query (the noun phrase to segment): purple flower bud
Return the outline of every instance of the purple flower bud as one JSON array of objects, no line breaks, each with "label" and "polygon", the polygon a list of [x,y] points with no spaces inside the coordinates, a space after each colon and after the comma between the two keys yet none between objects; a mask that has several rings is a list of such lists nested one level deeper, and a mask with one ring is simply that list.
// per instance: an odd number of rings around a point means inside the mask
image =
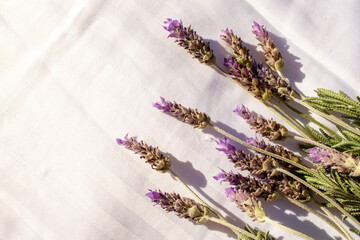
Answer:
[{"label": "purple flower bud", "polygon": [[236,148],[232,145],[229,143],[229,139],[228,138],[224,138],[224,140],[219,139],[216,141],[215,139],[215,141],[219,147],[220,148],[215,148],[218,150],[223,152],[228,155],[229,155],[233,154]]},{"label": "purple flower bud", "polygon": [[226,181],[226,174],[225,176],[226,172],[222,169],[220,169],[222,172],[215,176],[213,176],[214,179],[218,181],[220,180],[220,183],[223,183],[221,182]]},{"label": "purple flower bud", "polygon": [[151,190],[152,189],[148,189],[149,191],[149,193],[145,194],[148,198],[149,197],[153,202],[157,202],[158,205],[159,200],[160,202],[161,197],[159,193],[161,193],[160,189],[159,192]]},{"label": "purple flower bud", "polygon": [[342,153],[334,149],[324,149],[319,147],[315,147],[307,150],[309,154],[308,156],[310,160],[311,160],[315,163],[319,163],[327,168],[335,169],[339,172],[344,173],[349,173],[350,176],[359,177],[360,175],[360,157],[355,158],[352,154]]},{"label": "purple flower bud", "polygon": [[187,50],[194,58],[198,59],[199,62],[204,63],[208,65],[212,65],[216,62],[216,58],[213,51],[210,47],[210,43],[203,40],[201,36],[198,36],[194,30],[190,27],[184,27],[181,21],[168,18],[164,23],[165,24],[164,29],[170,32],[169,37],[175,38],[175,42],[178,42],[179,45]]},{"label": "purple flower bud", "polygon": [[170,32],[169,36],[168,34],[168,38],[170,37],[183,39],[185,34],[185,31],[183,27],[181,19],[180,21],[176,20],[173,20],[169,18],[165,21],[164,22],[165,26],[163,26],[164,29]]},{"label": "purple flower bud", "polygon": [[233,198],[235,188],[231,187],[225,189],[225,194],[228,199],[232,199],[232,196]]},{"label": "purple flower bud", "polygon": [[160,172],[165,172],[169,170],[171,166],[171,161],[169,156],[164,156],[160,151],[158,147],[155,148],[145,143],[144,141],[138,142],[134,137],[128,138],[128,133],[123,140],[118,138],[116,140],[118,144],[124,146],[128,149],[135,152],[135,154],[137,154],[141,155],[140,158],[143,158],[147,160],[145,162],[150,164],[152,168]]},{"label": "purple flower bud", "polygon": [[174,193],[164,193],[159,190],[154,191],[149,189],[149,193],[145,195],[150,198],[152,202],[156,205],[160,205],[162,208],[168,212],[174,212],[177,216],[187,218],[192,220],[196,223],[201,223],[207,221],[209,214],[207,208],[191,199],[190,198],[182,197],[178,194]]},{"label": "purple flower bud", "polygon": [[307,148],[307,152],[310,154],[308,156],[310,160],[311,160],[315,163],[320,163],[321,161],[321,159],[323,159],[327,158],[328,154],[329,153],[325,152],[325,156],[321,151],[323,149],[316,147],[308,149]]},{"label": "purple flower bud", "polygon": [[154,103],[153,106],[168,113],[178,119],[194,126],[194,128],[198,128],[202,129],[206,127],[206,126],[210,124],[210,117],[206,114],[202,112],[200,112],[196,109],[186,108],[182,106],[182,105],[175,102],[171,103],[167,101],[163,98],[161,98],[161,102]]},{"label": "purple flower bud", "polygon": [[225,182],[229,182],[230,184],[235,186],[240,184],[244,182],[244,177],[240,174],[236,174],[230,171],[231,172],[227,172],[222,169],[219,170],[223,171],[217,175],[213,177],[216,180],[221,182],[219,183]]},{"label": "purple flower bud", "polygon": [[248,109],[243,105],[242,104],[241,109],[238,105],[233,111],[233,112],[245,119],[249,119],[251,115],[248,113],[250,113]]},{"label": "purple flower bud", "polygon": [[153,106],[160,110],[162,110],[166,112],[170,112],[170,111],[173,106],[173,104],[171,102],[167,101],[162,97],[160,97],[161,101],[162,102],[159,102],[153,103]]},{"label": "purple flower bud", "polygon": [[128,134],[125,134],[127,135],[123,138],[125,139],[123,140],[119,138],[116,139],[116,140],[118,144],[123,146],[128,147],[131,145],[132,141],[131,139],[128,139]]},{"label": "purple flower bud", "polygon": [[246,121],[251,127],[252,130],[253,128],[256,132],[261,134],[262,136],[267,138],[271,140],[280,140],[286,138],[288,130],[281,124],[278,123],[272,119],[266,119],[251,112],[243,105],[242,104],[242,108],[238,107],[232,111],[237,114],[246,120]]},{"label": "purple flower bud", "polygon": [[260,201],[255,197],[249,194],[245,191],[243,191],[239,189],[235,190],[234,189],[234,194],[232,195],[231,200],[232,201],[236,203],[238,208],[242,210],[244,212],[255,221],[264,222],[264,218],[266,217],[266,214],[262,206],[261,201]]},{"label": "purple flower bud", "polygon": [[267,65],[274,71],[276,71],[281,73],[281,71],[284,66],[284,61],[278,49],[270,38],[269,39],[268,33],[265,28],[254,21],[254,25],[252,27],[252,31],[255,35],[257,40],[261,43],[259,43],[264,53]]},{"label": "purple flower bud", "polygon": [[268,36],[268,33],[264,27],[265,26],[261,26],[256,22],[254,20],[252,28],[252,33],[256,35],[256,39],[263,43],[265,42],[265,38],[269,37]]},{"label": "purple flower bud", "polygon": [[229,55],[227,55],[224,59],[224,66],[228,68],[232,68],[236,69],[238,66],[235,58],[234,58]]}]

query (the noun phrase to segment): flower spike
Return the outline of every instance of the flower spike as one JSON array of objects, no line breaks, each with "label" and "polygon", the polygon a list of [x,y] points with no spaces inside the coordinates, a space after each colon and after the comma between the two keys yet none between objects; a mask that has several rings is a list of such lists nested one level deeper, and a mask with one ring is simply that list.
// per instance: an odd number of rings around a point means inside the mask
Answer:
[{"label": "flower spike", "polygon": [[145,195],[153,202],[157,205],[159,205],[168,212],[175,212],[176,215],[182,218],[186,218],[190,219],[196,223],[202,223],[208,221],[209,213],[207,208],[191,199],[190,198],[182,197],[178,194],[174,193],[168,193],[157,190],[154,191],[149,189],[149,192]]},{"label": "flower spike", "polygon": [[163,111],[168,113],[178,119],[189,124],[194,126],[194,128],[198,128],[202,129],[206,127],[206,126],[210,124],[210,117],[206,114],[202,112],[200,112],[196,109],[186,108],[182,106],[182,105],[175,102],[171,102],[167,101],[163,98],[161,98],[161,102],[157,102],[153,104],[153,106],[160,110],[164,110]]},{"label": "flower spike", "polygon": [[256,22],[254,20],[254,23],[252,27],[252,31],[255,35],[257,40],[261,43],[259,43],[265,55],[266,61],[268,65],[272,70],[277,72],[281,72],[283,67],[284,67],[284,61],[278,49],[272,40],[269,38],[268,33],[264,27],[265,26],[261,26]]},{"label": "flower spike", "polygon": [[216,59],[212,49],[210,47],[210,43],[203,40],[201,36],[197,35],[195,31],[190,26],[186,27],[183,27],[182,21],[177,20],[173,20],[169,18],[163,23],[165,24],[164,29],[170,33],[167,37],[175,38],[175,42],[180,46],[186,49],[194,58],[198,59],[199,62],[204,63],[208,65],[213,65],[216,61]]},{"label": "flower spike", "polygon": [[169,156],[164,156],[160,151],[158,147],[153,147],[149,145],[143,141],[138,142],[134,137],[129,138],[127,134],[123,140],[118,138],[116,140],[118,144],[124,146],[128,149],[133,151],[137,154],[141,154],[140,158],[143,158],[147,160],[145,162],[150,164],[152,168],[160,172],[166,172],[170,169],[171,165],[171,161]]}]

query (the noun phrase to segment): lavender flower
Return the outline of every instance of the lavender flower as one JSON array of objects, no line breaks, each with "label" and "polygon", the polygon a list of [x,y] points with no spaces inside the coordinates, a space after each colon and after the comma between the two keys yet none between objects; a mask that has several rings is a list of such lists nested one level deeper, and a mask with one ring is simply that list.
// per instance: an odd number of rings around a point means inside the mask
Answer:
[{"label": "lavender flower", "polygon": [[213,178],[221,182],[229,182],[230,185],[234,186],[233,189],[240,189],[247,192],[252,195],[258,198],[263,198],[267,201],[271,201],[276,199],[278,195],[276,191],[278,181],[271,179],[261,179],[250,177],[246,177],[239,173],[227,172],[223,171]]},{"label": "lavender flower", "polygon": [[260,26],[257,22],[254,21],[253,23],[254,25],[252,27],[252,33],[256,35],[256,39],[261,42],[264,43],[266,38],[268,38],[268,33],[265,29],[264,26]]},{"label": "lavender flower", "polygon": [[233,56],[235,57],[236,61],[239,65],[243,66],[250,70],[252,69],[253,64],[253,60],[251,55],[250,55],[248,50],[242,44],[242,40],[234,34],[232,30],[227,28],[228,29],[222,30],[221,29],[221,33],[220,37],[232,48],[233,52]]},{"label": "lavender flower", "polygon": [[268,33],[265,28],[254,21],[254,25],[252,27],[252,31],[255,35],[257,40],[260,42],[259,44],[263,50],[266,60],[266,62],[270,68],[274,71],[276,71],[281,72],[281,71],[284,66],[284,61],[278,49],[271,39],[269,38]]},{"label": "lavender flower", "polygon": [[171,166],[171,161],[169,156],[164,156],[160,151],[158,147],[155,148],[149,145],[142,141],[138,143],[134,137],[128,138],[128,133],[123,140],[118,138],[116,140],[118,144],[124,146],[128,149],[133,151],[137,154],[141,154],[140,158],[143,158],[147,160],[145,162],[150,164],[152,168],[160,172],[165,172],[169,170]]},{"label": "lavender flower", "polygon": [[253,219],[253,221],[264,222],[267,216],[262,206],[261,201],[257,200],[255,197],[240,189],[233,189],[233,192],[230,194],[229,192],[228,194],[230,201],[237,203],[237,207],[247,214],[247,215]]},{"label": "lavender flower", "polygon": [[292,178],[290,178],[285,175],[283,175],[283,179],[278,183],[277,187],[279,192],[281,192],[288,197],[296,200],[300,202],[309,202],[312,200],[312,196],[308,188],[303,185],[299,182],[295,180]]},{"label": "lavender flower", "polygon": [[181,19],[180,21],[176,20],[173,20],[169,18],[165,21],[164,22],[165,26],[162,27],[169,32],[171,33],[168,36],[168,37],[184,39],[185,33],[183,25]]},{"label": "lavender flower", "polygon": [[215,141],[219,147],[220,148],[215,148],[218,150],[223,152],[228,155],[233,154],[235,152],[236,148],[232,145],[229,143],[229,139],[228,138],[224,138],[224,140],[220,139],[219,138],[216,142],[216,139]]},{"label": "lavender flower", "polygon": [[307,150],[309,154],[308,156],[310,160],[311,160],[315,163],[319,163],[328,168],[335,169],[339,172],[344,173],[348,173],[349,176],[358,177],[360,176],[360,157],[355,158],[352,154],[342,153],[334,149],[324,149],[319,147],[315,147]]},{"label": "lavender flower", "polygon": [[175,42],[177,42],[180,46],[184,48],[195,58],[199,60],[199,62],[204,63],[208,65],[212,65],[217,61],[210,46],[209,42],[204,41],[201,36],[198,36],[195,31],[191,29],[191,26],[183,27],[182,21],[177,20],[173,20],[169,18],[163,23],[165,24],[164,29],[170,33],[168,37],[176,38]]},{"label": "lavender flower", "polygon": [[273,74],[271,70],[267,67],[262,65],[263,64],[258,64],[257,68],[256,72],[257,71],[258,78],[262,79],[262,80],[267,87],[271,90],[272,94],[285,101],[291,101],[294,95],[294,91],[289,83],[284,80],[280,77],[276,75]]},{"label": "lavender flower", "polygon": [[[279,145],[276,145],[274,146],[270,144],[266,144],[263,140],[260,141],[256,138],[248,138],[247,137],[246,142],[251,145],[272,153],[274,153],[288,159],[297,163],[301,163],[301,159],[300,156],[297,155],[288,150],[286,150],[283,146]],[[282,162],[281,165],[287,168],[291,168],[290,169],[294,168],[293,165]]]},{"label": "lavender flower", "polygon": [[280,140],[286,138],[288,132],[286,128],[272,119],[268,120],[262,117],[250,112],[249,109],[243,105],[240,107],[242,108],[238,107],[232,111],[237,114],[246,120],[246,121],[251,127],[251,129],[255,129],[258,134],[259,132],[262,136],[272,140]]},{"label": "lavender flower", "polygon": [[200,112],[199,113],[197,109],[186,108],[179,104],[175,102],[172,103],[167,101],[163,98],[161,98],[161,102],[154,103],[153,106],[168,113],[178,119],[194,126],[194,128],[198,128],[202,129],[206,127],[210,122],[210,118],[207,114]]},{"label": "lavender flower", "polygon": [[[235,164],[235,167],[237,167],[241,170],[249,170],[251,175],[256,176],[260,178],[266,178],[275,176],[277,174],[273,170],[274,166],[272,165],[273,159],[267,156],[261,156],[253,154],[248,154],[244,151],[240,151],[230,144],[228,140],[225,137],[224,141],[220,140],[216,141],[221,148],[216,148],[220,151],[224,152],[227,156],[229,160]],[[225,150],[223,149],[231,149],[231,151]]]},{"label": "lavender flower", "polygon": [[[241,170],[247,170],[253,178],[246,178],[237,174],[223,172],[214,177],[214,178],[223,182],[228,182],[240,189],[252,192],[254,196],[264,198],[268,201],[276,198],[276,192],[281,192],[289,197],[306,203],[312,199],[309,190],[303,185],[291,178],[287,178],[284,174],[279,173],[276,169],[280,167],[285,168],[292,168],[293,166],[287,163],[279,162],[270,156],[253,154],[238,150],[227,141],[219,141],[216,142],[226,149],[232,149],[232,151],[223,151],[227,156],[230,161]],[[274,147],[252,138],[247,141],[262,149],[267,149],[277,154],[281,153],[283,156],[297,160],[298,158],[293,154],[282,148]],[[220,147],[218,150],[222,151]]]},{"label": "lavender flower", "polygon": [[242,85],[245,89],[253,94],[256,98],[261,99],[265,101],[271,97],[271,91],[266,85],[262,79],[257,76],[257,65],[250,54],[248,50],[243,46],[240,38],[235,35],[232,30],[226,29],[221,31],[221,38],[232,48],[233,52],[232,56],[228,55],[224,60],[224,65],[228,70],[230,76]]},{"label": "lavender flower", "polygon": [[149,192],[145,195],[150,198],[152,202],[156,203],[156,205],[159,205],[168,212],[175,212],[176,215],[180,217],[187,218],[192,220],[196,223],[201,223],[206,222],[209,216],[208,209],[202,205],[196,202],[192,199],[184,197],[182,197],[178,194],[174,193],[168,193],[157,190],[154,191],[149,189]]}]

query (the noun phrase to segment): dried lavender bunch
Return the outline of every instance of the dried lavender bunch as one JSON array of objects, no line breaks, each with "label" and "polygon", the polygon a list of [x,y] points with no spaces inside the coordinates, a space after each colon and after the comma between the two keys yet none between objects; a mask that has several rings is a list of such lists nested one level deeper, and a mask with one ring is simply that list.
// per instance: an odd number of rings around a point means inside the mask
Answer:
[{"label": "dried lavender bunch", "polygon": [[133,151],[137,154],[141,154],[140,158],[144,158],[146,160],[145,162],[150,164],[152,168],[160,172],[167,172],[171,167],[171,161],[169,156],[164,156],[160,151],[158,147],[153,148],[155,147],[150,146],[146,143],[144,141],[138,142],[134,137],[128,138],[128,133],[123,140],[118,138],[116,140],[118,144],[124,146],[128,149]]},{"label": "dried lavender bunch", "polygon": [[206,63],[204,64],[211,65],[216,62],[215,54],[214,56],[213,51],[210,47],[210,43],[203,40],[201,36],[197,35],[195,31],[190,27],[192,26],[183,27],[182,21],[177,20],[173,20],[169,18],[163,23],[165,24],[164,29],[171,33],[167,36],[177,39],[175,41],[182,47],[186,49],[189,53],[201,63]]},{"label": "dried lavender bunch", "polygon": [[334,169],[341,173],[346,173],[353,177],[360,177],[360,161],[359,157],[355,157],[351,154],[346,153],[342,153],[334,149],[325,149],[318,147],[314,147],[316,148],[307,149],[309,156],[308,154],[309,159],[313,161],[314,163],[318,163],[328,169]]},{"label": "dried lavender bunch", "polygon": [[[225,140],[220,139],[216,142],[219,147],[217,150],[224,152],[227,156],[230,161],[234,163],[235,167],[237,167],[241,170],[245,170],[249,171],[251,176],[262,181],[272,184],[273,189],[276,189],[276,191],[281,192],[287,196],[293,199],[297,200],[301,202],[306,202],[311,201],[312,197],[308,189],[300,183],[295,180],[291,178],[286,177],[285,175],[278,172],[276,168],[284,168],[288,169],[290,165],[285,163],[279,162],[269,156],[260,155],[248,153],[239,150],[229,143],[229,140],[225,138]],[[224,175],[224,177],[228,177],[231,182],[235,183],[240,181],[240,178],[229,178],[233,175]],[[222,175],[218,175],[219,179]],[[260,142],[261,145],[265,143]],[[256,187],[251,188],[255,189]]]},{"label": "dried lavender bunch", "polygon": [[261,26],[256,22],[254,20],[254,24],[252,27],[252,32],[256,35],[256,39],[260,42],[259,44],[261,47],[264,53],[266,60],[267,65],[274,71],[282,73],[281,72],[284,66],[284,61],[278,49],[272,40],[269,38],[268,33],[264,27],[265,26]]},{"label": "dried lavender bunch", "polygon": [[202,223],[207,221],[210,216],[207,208],[191,199],[190,198],[182,197],[178,194],[174,193],[168,193],[157,190],[154,191],[149,189],[149,192],[145,195],[151,199],[151,201],[156,203],[156,205],[159,205],[168,212],[175,212],[176,215],[182,218],[190,219],[196,223]]},{"label": "dried lavender bunch", "polygon": [[168,113],[178,119],[189,124],[194,126],[194,128],[198,128],[202,129],[209,125],[211,120],[209,116],[206,114],[202,112],[200,112],[196,109],[186,108],[182,106],[182,105],[175,102],[170,102],[161,97],[161,102],[157,102],[153,104],[153,106],[160,110],[164,110],[163,111]]},{"label": "dried lavender bunch", "polygon": [[274,120],[272,119],[268,120],[261,116],[257,116],[257,115],[249,111],[250,110],[243,105],[240,107],[242,108],[238,107],[232,111],[233,112],[245,119],[247,123],[251,126],[251,129],[255,129],[256,132],[261,134],[262,136],[267,138],[271,140],[281,140],[285,138],[286,138],[288,130],[283,125],[278,123]]}]

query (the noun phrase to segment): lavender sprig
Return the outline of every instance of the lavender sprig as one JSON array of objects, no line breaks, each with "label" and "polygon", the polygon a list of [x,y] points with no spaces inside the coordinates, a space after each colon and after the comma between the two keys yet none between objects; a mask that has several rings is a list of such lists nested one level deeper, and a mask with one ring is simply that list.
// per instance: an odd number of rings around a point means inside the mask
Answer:
[{"label": "lavender sprig", "polygon": [[283,125],[278,123],[274,120],[272,119],[268,120],[261,116],[257,116],[257,115],[249,111],[250,110],[243,105],[240,107],[242,108],[238,107],[232,111],[244,119],[245,119],[247,123],[251,126],[251,129],[255,129],[256,132],[261,134],[262,136],[267,138],[271,140],[281,140],[285,138],[286,138],[288,130]]},{"label": "lavender sprig", "polygon": [[175,38],[177,43],[182,47],[186,49],[189,53],[201,63],[206,63],[204,64],[211,65],[216,62],[215,54],[214,56],[213,51],[210,47],[210,43],[203,40],[201,36],[197,35],[195,31],[190,26],[186,27],[183,27],[182,21],[177,20],[173,20],[169,18],[163,23],[165,24],[164,29],[170,33],[167,37]]},{"label": "lavender sprig", "polygon": [[277,184],[277,180],[266,178],[268,179],[262,179],[250,177],[246,177],[239,173],[227,172],[221,169],[223,171],[217,175],[213,177],[216,180],[220,181],[220,183],[225,182],[229,182],[230,185],[237,189],[240,189],[249,193],[255,197],[259,198],[263,198],[267,201],[272,201],[276,199],[278,195],[276,191]]},{"label": "lavender sprig", "polygon": [[221,33],[220,37],[227,43],[227,45],[231,47],[233,51],[233,56],[238,64],[245,67],[250,70],[254,67],[256,67],[256,65],[254,66],[253,62],[254,62],[252,57],[249,53],[248,49],[242,45],[242,41],[239,37],[234,34],[232,30],[227,28],[228,29],[222,30],[221,29]]},{"label": "lavender sprig", "polygon": [[149,189],[149,192],[145,195],[150,198],[152,202],[156,203],[156,205],[159,205],[168,212],[175,212],[176,215],[182,218],[190,219],[196,223],[202,223],[207,221],[210,216],[207,208],[200,204],[195,202],[194,200],[186,197],[182,197],[178,194],[174,193],[168,193],[157,190],[154,191]]},{"label": "lavender sprig", "polygon": [[257,77],[256,65],[253,60],[247,49],[242,44],[242,40],[234,34],[232,30],[226,29],[221,31],[221,37],[233,50],[233,56],[229,55],[224,58],[224,65],[228,70],[230,76],[243,86],[247,91],[253,94],[255,98],[261,99],[265,101],[271,97],[271,89],[267,88],[263,81]]},{"label": "lavender sprig", "polygon": [[228,55],[224,60],[224,66],[227,67],[231,77],[238,80],[248,91],[254,94],[254,96],[265,101],[273,94],[283,100],[288,101],[292,99],[294,92],[290,85],[280,77],[274,74],[265,66],[261,64],[257,64],[250,54],[248,49],[242,45],[242,40],[234,34],[231,29],[226,29],[221,31],[221,37],[226,43],[226,44],[232,48],[233,52],[232,56]]},{"label": "lavender sprig", "polygon": [[[258,187],[259,190],[260,181],[265,187],[267,183],[272,185],[273,194],[277,191],[282,193],[291,198],[303,202],[309,202],[312,198],[310,193],[307,188],[295,180],[287,177],[285,175],[278,172],[278,168],[289,168],[290,164],[285,164],[276,160],[269,156],[267,156],[248,153],[239,150],[229,143],[229,141],[226,137],[224,140],[219,139],[216,143],[221,147],[216,149],[223,152],[224,152],[230,161],[234,163],[234,166],[240,169],[249,171],[254,178],[253,180],[233,174],[223,172],[216,176],[216,179],[223,181],[229,181],[231,185],[239,186],[245,183],[253,186],[246,190],[254,189],[254,193]],[[259,147],[265,148],[267,147],[264,142],[258,142]],[[283,149],[282,152],[288,157],[291,155]],[[273,199],[274,195],[267,196],[262,196],[265,198]],[[242,190],[244,190],[245,185],[243,185]]]},{"label": "lavender sprig", "polygon": [[[246,142],[251,145],[260,149],[262,149],[268,152],[273,153],[288,159],[296,163],[301,163],[301,159],[300,156],[297,155],[290,151],[285,149],[284,147],[280,145],[276,145],[274,146],[270,144],[265,143],[264,139],[260,141],[256,138],[251,138],[251,137],[246,139]],[[283,163],[285,167],[292,169],[294,165]]]},{"label": "lavender sprig", "polygon": [[281,73],[282,70],[284,66],[284,61],[278,49],[271,39],[269,38],[268,33],[264,27],[265,26],[261,26],[256,22],[254,20],[254,23],[252,27],[252,31],[255,35],[257,40],[260,42],[259,44],[264,52],[264,53],[266,60],[267,65],[274,71]]},{"label": "lavender sprig", "polygon": [[152,168],[160,172],[164,172],[168,171],[171,167],[171,161],[169,156],[164,156],[160,151],[158,147],[153,148],[155,147],[150,146],[146,143],[143,141],[138,142],[134,137],[129,138],[127,134],[123,140],[118,138],[116,140],[118,144],[124,146],[128,149],[133,151],[137,154],[141,154],[140,158],[144,158],[146,163],[150,164]]},{"label": "lavender sprig", "polygon": [[307,149],[309,156],[308,154],[309,159],[313,161],[314,163],[318,163],[326,168],[334,169],[341,173],[347,173],[353,177],[360,177],[360,161],[359,157],[355,157],[351,154],[346,153],[342,153],[334,149],[325,149],[318,147],[314,147],[316,148]]},{"label": "lavender sprig", "polygon": [[256,229],[257,235],[255,235],[253,231],[249,232],[233,225],[229,223],[224,219],[220,219],[216,218],[210,216],[209,212],[206,206],[198,203],[192,199],[186,197],[182,197],[176,193],[164,193],[160,190],[156,190],[154,191],[149,189],[149,191],[146,195],[156,205],[160,205],[165,211],[169,212],[173,212],[179,217],[188,219],[196,223],[203,223],[209,221],[215,222],[231,229],[238,235],[238,239],[262,239],[266,240],[269,239],[268,234]]},{"label": "lavender sprig", "polygon": [[178,119],[189,124],[194,126],[194,128],[198,128],[202,129],[206,127],[206,126],[210,124],[210,117],[206,114],[202,112],[200,112],[196,109],[186,108],[182,106],[182,105],[175,102],[170,102],[161,97],[161,102],[157,102],[153,104],[153,106],[160,110],[164,110],[163,111],[168,113]]}]

